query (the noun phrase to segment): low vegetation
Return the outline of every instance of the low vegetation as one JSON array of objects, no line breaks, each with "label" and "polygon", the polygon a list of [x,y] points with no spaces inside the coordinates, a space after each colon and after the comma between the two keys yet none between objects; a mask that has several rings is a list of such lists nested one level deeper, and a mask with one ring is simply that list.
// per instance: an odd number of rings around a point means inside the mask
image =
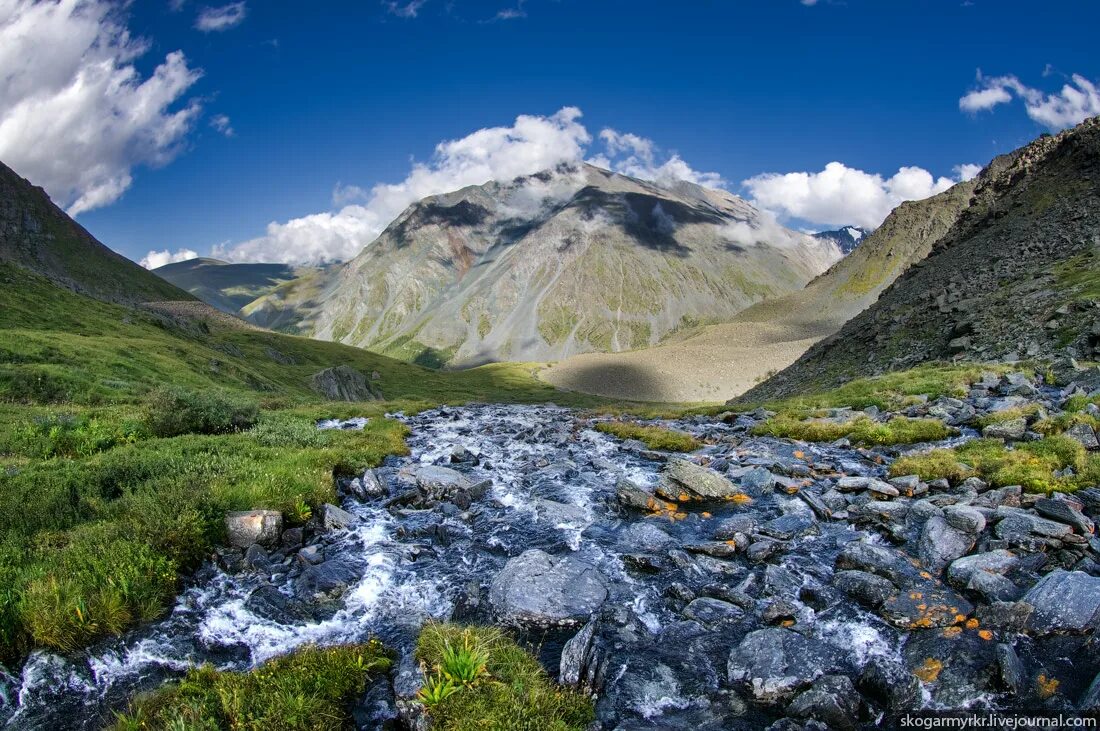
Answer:
[{"label": "low vegetation", "polygon": [[119,717],[112,731],[144,731],[148,729],[164,729],[256,731],[324,731],[355,728],[348,710],[354,699],[362,693],[369,680],[389,670],[392,660],[379,641],[362,644],[323,648],[309,646],[270,661],[249,672],[219,671],[209,666],[192,669],[180,683],[166,686],[150,695],[137,699],[128,713]]},{"label": "low vegetation", "polygon": [[497,628],[464,627],[448,624],[429,624],[421,632],[416,651],[417,657],[426,669],[427,682],[419,698],[427,707],[432,729],[436,731],[471,731],[485,729],[497,731],[568,731],[585,729],[594,717],[593,702],[586,696],[560,687],[553,683],[536,659]]},{"label": "low vegetation", "polygon": [[692,452],[702,447],[703,443],[688,433],[654,425],[646,425],[628,421],[602,421],[595,425],[596,430],[623,439],[630,439],[637,440],[645,444],[649,449],[676,452]]},{"label": "low vegetation", "polygon": [[[971,476],[978,477],[996,487],[1019,485],[1031,492],[1071,491],[1100,482],[1100,455],[1088,454],[1079,442],[1063,435],[1054,435],[1037,441],[1017,444],[1014,449],[1007,447],[999,440],[979,439],[971,441],[952,449],[938,449],[902,457],[892,464],[890,472],[892,476],[918,474],[923,480],[946,479],[954,484]],[[1068,469],[1070,474],[1055,475]]]},{"label": "low vegetation", "polygon": [[829,442],[844,438],[856,443],[868,445],[884,445],[911,444],[943,440],[955,432],[938,419],[919,419],[903,417],[894,417],[885,422],[878,422],[866,416],[859,416],[849,421],[837,422],[819,418],[799,419],[788,416],[778,416],[755,426],[752,433],[759,436],[765,435],[814,442]]}]

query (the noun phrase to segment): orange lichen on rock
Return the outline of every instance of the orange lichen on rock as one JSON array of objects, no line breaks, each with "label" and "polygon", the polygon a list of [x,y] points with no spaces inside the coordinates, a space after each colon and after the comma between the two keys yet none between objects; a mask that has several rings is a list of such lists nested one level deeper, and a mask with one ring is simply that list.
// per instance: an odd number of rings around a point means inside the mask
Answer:
[{"label": "orange lichen on rock", "polygon": [[729,497],[728,500],[740,504],[748,504],[753,502],[753,500],[749,495],[742,493],[738,493]]},{"label": "orange lichen on rock", "polygon": [[1036,680],[1038,694],[1041,698],[1046,699],[1054,695],[1060,685],[1060,681],[1052,677],[1048,678],[1045,674],[1040,674]]},{"label": "orange lichen on rock", "polygon": [[922,665],[913,671],[914,675],[923,682],[928,683],[934,683],[943,669],[943,663],[937,659],[931,658],[927,658]]},{"label": "orange lichen on rock", "polygon": [[983,629],[978,632],[979,637],[984,640],[989,641],[993,639],[993,633],[989,630]]},{"label": "orange lichen on rock", "polygon": [[966,621],[965,625],[967,629],[972,630],[977,629],[979,625],[979,621],[975,618],[971,618]]},{"label": "orange lichen on rock", "polygon": [[952,626],[944,629],[942,633],[945,638],[952,639],[958,637],[963,631],[961,627],[956,626]]}]

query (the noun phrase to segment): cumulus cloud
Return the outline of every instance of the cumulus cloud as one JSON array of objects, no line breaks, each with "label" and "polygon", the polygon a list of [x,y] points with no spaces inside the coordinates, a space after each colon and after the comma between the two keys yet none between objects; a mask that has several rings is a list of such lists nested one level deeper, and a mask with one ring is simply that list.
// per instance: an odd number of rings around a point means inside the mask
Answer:
[{"label": "cumulus cloud", "polygon": [[630,133],[624,133],[606,127],[599,134],[607,152],[593,157],[590,163],[627,175],[664,184],[684,180],[708,187],[722,187],[725,183],[718,173],[696,171],[675,152],[663,162],[658,163],[659,149],[652,140]]},{"label": "cumulus cloud", "polygon": [[[1049,94],[1041,90],[1025,85],[1014,75],[987,77],[978,72],[978,86],[959,99],[959,106],[962,111],[972,113],[989,110],[999,105],[1009,103],[1015,98],[1021,99],[1030,118],[1055,132],[1075,125],[1087,118],[1100,114],[1100,90],[1094,82],[1079,74],[1073,74],[1061,90]],[[1044,78],[1050,74],[1049,66],[1044,72]]]},{"label": "cumulus cloud", "polygon": [[199,79],[201,72],[190,67],[181,51],[169,53],[148,78],[143,78],[133,63],[148,51],[148,43],[130,36],[114,5],[105,0],[61,0],[57,2],[6,0],[0,3],[0,138],[0,158],[45,190],[73,215],[112,203],[131,185],[133,168],[139,165],[162,165],[174,158],[201,110],[194,99],[177,108],[188,89]]},{"label": "cumulus cloud", "polygon": [[406,178],[399,183],[374,185],[368,192],[353,186],[338,186],[333,199],[342,202],[359,199],[361,204],[346,205],[335,213],[326,212],[268,225],[265,235],[236,245],[216,247],[216,255],[234,261],[266,261],[288,263],[317,263],[352,258],[410,204],[425,197],[495,180],[507,180],[555,167],[561,163],[581,160],[591,137],[579,119],[582,113],[576,107],[566,107],[549,116],[520,115],[512,125],[480,129],[464,137],[439,143],[430,161],[415,164]]},{"label": "cumulus cloud", "polygon": [[189,249],[178,249],[175,253],[166,249],[159,251],[149,251],[139,264],[147,269],[153,269],[170,264],[194,259],[198,257],[197,252]]},{"label": "cumulus cloud", "polygon": [[247,14],[246,2],[242,1],[218,7],[206,7],[202,9],[196,19],[195,28],[203,32],[222,32],[230,29],[242,23]]},{"label": "cumulus cloud", "polygon": [[975,165],[957,166],[956,173],[960,178],[936,177],[920,167],[902,167],[890,178],[848,167],[840,162],[832,162],[819,172],[767,173],[747,179],[742,184],[751,194],[756,205],[788,217],[800,219],[821,226],[857,225],[867,228],[877,227],[893,209],[903,201],[922,199],[946,190],[965,176],[975,174],[981,169]]},{"label": "cumulus cloud", "polygon": [[223,114],[217,114],[210,118],[210,126],[222,134],[227,137],[231,137],[235,136],[235,131],[232,126],[230,118]]}]

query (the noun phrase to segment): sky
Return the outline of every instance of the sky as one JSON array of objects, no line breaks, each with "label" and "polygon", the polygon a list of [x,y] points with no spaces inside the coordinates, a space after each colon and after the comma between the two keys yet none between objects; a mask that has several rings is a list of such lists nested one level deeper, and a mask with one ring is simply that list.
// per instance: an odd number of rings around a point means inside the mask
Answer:
[{"label": "sky", "polygon": [[1040,4],[1007,0],[685,0],[368,0],[323,2],[160,0],[0,0],[0,160],[39,185],[104,244],[150,266],[200,254],[233,260],[310,263],[351,258],[409,204],[423,196],[583,160],[658,182],[680,177],[737,193],[796,229],[815,230],[851,224],[874,227],[902,200],[925,197],[975,173],[994,156],[1100,113],[1099,2],[1052,0]]}]

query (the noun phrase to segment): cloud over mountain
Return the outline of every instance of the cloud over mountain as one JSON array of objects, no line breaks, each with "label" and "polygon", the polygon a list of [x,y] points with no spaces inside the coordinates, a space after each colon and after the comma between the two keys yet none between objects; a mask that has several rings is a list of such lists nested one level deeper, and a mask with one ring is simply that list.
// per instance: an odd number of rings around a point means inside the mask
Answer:
[{"label": "cloud over mountain", "polygon": [[959,106],[962,111],[972,113],[990,110],[999,105],[1009,103],[1015,98],[1022,99],[1027,114],[1031,119],[1053,131],[1059,131],[1076,125],[1088,118],[1100,114],[1100,90],[1094,82],[1079,74],[1073,74],[1059,91],[1050,93],[1025,85],[1014,75],[987,77],[978,72],[978,87],[959,98]]}]

